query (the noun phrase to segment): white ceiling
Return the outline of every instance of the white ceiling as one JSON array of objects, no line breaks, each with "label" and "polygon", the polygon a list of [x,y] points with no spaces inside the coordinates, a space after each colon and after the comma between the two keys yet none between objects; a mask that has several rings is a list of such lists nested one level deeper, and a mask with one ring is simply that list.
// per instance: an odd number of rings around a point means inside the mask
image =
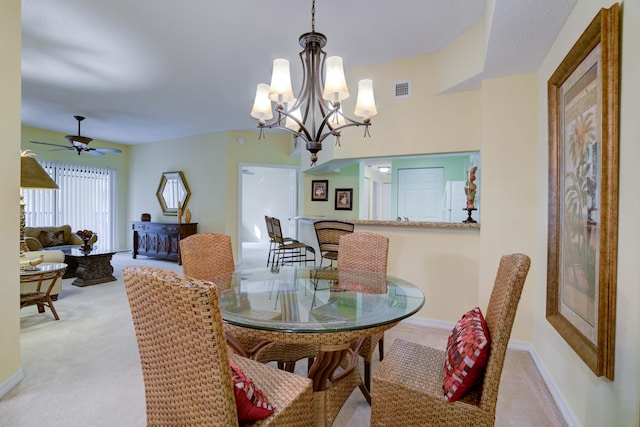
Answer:
[{"label": "white ceiling", "polygon": [[[88,117],[82,124],[82,135],[125,144],[136,144],[230,129],[243,130],[256,129],[256,123],[249,115],[257,83],[270,81],[272,59],[283,56],[291,61],[293,74],[300,73],[298,36],[311,30],[311,0],[231,0],[226,2],[207,0],[24,0],[22,4],[22,121],[24,125],[66,133],[76,133],[75,114]],[[477,87],[481,79],[535,71],[577,0],[486,0],[452,0],[318,0],[316,7],[316,30],[328,36],[327,54],[343,56],[347,75],[349,68],[427,54],[436,51],[485,18],[485,8],[491,8],[485,69],[481,76],[467,84],[466,88]]]}]

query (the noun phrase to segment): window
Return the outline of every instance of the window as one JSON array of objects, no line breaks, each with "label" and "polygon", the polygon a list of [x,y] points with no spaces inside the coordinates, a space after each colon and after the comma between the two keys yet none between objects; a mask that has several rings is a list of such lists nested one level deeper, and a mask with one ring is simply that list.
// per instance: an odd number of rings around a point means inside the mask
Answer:
[{"label": "window", "polygon": [[83,229],[91,230],[99,236],[98,244],[103,248],[115,248],[115,203],[116,171],[112,169],[83,165],[50,161],[38,161],[60,188],[59,190],[23,190],[25,206],[25,215],[26,227],[70,225],[73,232]]}]

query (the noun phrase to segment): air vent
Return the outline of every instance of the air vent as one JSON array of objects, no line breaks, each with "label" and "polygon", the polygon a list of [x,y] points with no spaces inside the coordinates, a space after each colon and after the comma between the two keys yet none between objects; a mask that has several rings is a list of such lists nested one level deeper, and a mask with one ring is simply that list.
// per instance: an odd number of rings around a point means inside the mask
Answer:
[{"label": "air vent", "polygon": [[401,82],[396,82],[394,85],[394,98],[406,98],[410,96],[410,81],[399,81]]}]

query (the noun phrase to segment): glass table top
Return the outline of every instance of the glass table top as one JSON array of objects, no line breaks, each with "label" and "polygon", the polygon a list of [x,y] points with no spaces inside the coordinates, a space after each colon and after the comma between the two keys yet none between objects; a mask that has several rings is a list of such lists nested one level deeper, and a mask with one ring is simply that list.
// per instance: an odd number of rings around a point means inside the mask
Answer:
[{"label": "glass table top", "polygon": [[31,269],[24,270],[20,270],[20,276],[28,276],[57,271],[62,270],[67,268],[67,263],[42,263],[38,264]]},{"label": "glass table top", "polygon": [[85,249],[80,246],[68,247],[61,250],[68,256],[79,257],[101,255],[113,255],[116,251],[112,249],[104,247],[101,247],[97,245],[93,245],[90,249]]},{"label": "glass table top", "polygon": [[399,278],[369,272],[321,269],[287,266],[275,271],[268,269],[249,269],[213,278],[220,292],[220,305],[223,318],[228,324],[256,329],[285,332],[314,333],[357,330],[397,322],[417,312],[424,305],[424,296],[420,289]]}]

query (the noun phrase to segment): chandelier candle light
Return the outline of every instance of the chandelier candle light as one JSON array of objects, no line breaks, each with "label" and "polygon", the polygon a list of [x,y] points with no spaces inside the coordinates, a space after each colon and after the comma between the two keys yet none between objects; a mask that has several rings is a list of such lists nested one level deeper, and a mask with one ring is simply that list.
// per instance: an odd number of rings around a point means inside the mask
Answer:
[{"label": "chandelier candle light", "polygon": [[[352,126],[365,126],[365,136],[369,135],[370,118],[377,114],[374,97],[372,80],[366,79],[359,81],[358,95],[354,114],[363,120],[359,121],[348,118],[342,113],[341,102],[350,96],[345,80],[342,58],[337,56],[326,57],[326,53],[322,49],[327,41],[326,35],[315,32],[315,0],[312,1],[312,31],[300,36],[299,43],[305,49],[299,54],[303,67],[303,82],[298,97],[294,98],[291,84],[289,62],[285,59],[275,59],[273,63],[273,72],[270,86],[264,83],[258,84],[251,116],[257,119],[260,130],[259,140],[264,138],[264,128],[279,128],[293,133],[295,139],[300,138],[306,142],[306,148],[311,154],[312,166],[318,159],[317,154],[322,148],[322,141],[330,135],[336,137],[336,145],[340,145],[340,129]],[[275,102],[275,119],[272,102]]]}]

